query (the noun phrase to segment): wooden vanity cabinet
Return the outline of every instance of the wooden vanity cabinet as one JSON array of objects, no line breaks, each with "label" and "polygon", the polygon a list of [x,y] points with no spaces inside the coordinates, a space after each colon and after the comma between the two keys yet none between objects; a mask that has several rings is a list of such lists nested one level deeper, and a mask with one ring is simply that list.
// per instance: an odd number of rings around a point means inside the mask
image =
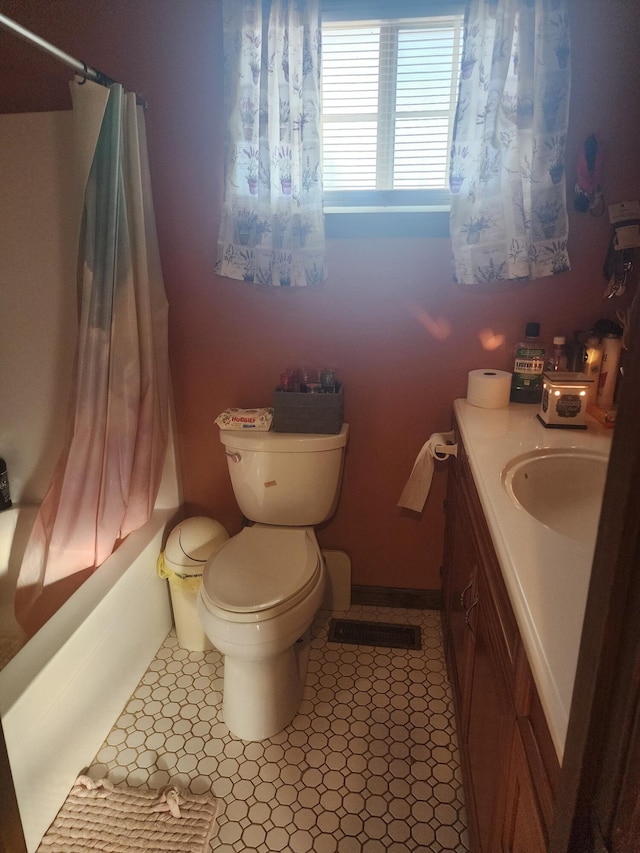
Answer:
[{"label": "wooden vanity cabinet", "polygon": [[530,770],[522,740],[517,726],[514,726],[504,808],[496,825],[497,843],[493,849],[507,853],[528,853],[547,850],[547,841],[538,804],[537,790]]},{"label": "wooden vanity cabinet", "polygon": [[443,575],[443,616],[445,623],[444,640],[446,657],[452,684],[454,688],[454,701],[462,730],[466,727],[466,713],[468,709],[467,690],[473,661],[474,631],[471,627],[472,613],[477,604],[476,574],[477,564],[472,539],[468,534],[469,524],[467,514],[460,500],[460,490],[455,481],[461,472],[451,470],[447,490],[444,563],[441,571]]},{"label": "wooden vanity cabinet", "polygon": [[450,468],[446,508],[447,516],[443,573],[443,631],[447,663],[454,696],[472,853],[543,853],[547,847],[547,837],[553,814],[554,790],[560,768],[533,680],[461,439],[456,429],[458,456]]}]

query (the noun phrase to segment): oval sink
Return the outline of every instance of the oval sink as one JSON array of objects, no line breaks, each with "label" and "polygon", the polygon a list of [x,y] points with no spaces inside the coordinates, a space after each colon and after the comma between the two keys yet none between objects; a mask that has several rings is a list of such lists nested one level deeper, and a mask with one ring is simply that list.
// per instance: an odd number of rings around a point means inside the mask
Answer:
[{"label": "oval sink", "polygon": [[519,506],[543,524],[561,534],[582,541],[595,542],[608,463],[607,455],[571,449],[540,449],[513,459],[505,467],[502,473],[503,484],[511,499]]}]

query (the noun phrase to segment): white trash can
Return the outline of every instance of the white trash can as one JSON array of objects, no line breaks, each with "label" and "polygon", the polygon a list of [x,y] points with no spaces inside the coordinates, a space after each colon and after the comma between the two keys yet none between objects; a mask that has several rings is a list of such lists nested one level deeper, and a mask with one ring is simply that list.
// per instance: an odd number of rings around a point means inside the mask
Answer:
[{"label": "white trash can", "polygon": [[208,517],[197,516],[189,518],[179,523],[170,533],[164,551],[159,555],[157,569],[160,576],[168,579],[177,638],[181,648],[191,651],[202,651],[213,648],[206,636],[196,610],[196,600],[202,581],[203,569],[209,558],[215,554],[229,537],[228,533],[220,523]]}]

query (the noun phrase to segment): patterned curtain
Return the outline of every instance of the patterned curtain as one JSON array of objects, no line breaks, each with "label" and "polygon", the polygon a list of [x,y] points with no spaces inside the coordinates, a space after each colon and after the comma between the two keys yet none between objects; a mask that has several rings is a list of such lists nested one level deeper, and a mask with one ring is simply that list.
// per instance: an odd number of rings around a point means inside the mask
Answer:
[{"label": "patterned curtain", "polygon": [[326,279],[321,170],[321,122],[320,75],[321,37],[319,0],[224,0],[225,107],[226,115],[225,196],[219,239],[217,272],[223,276],[266,285],[299,286],[318,284]]},{"label": "patterned curtain", "polygon": [[509,279],[531,280],[570,269],[567,247],[568,226],[565,185],[565,155],[570,89],[570,40],[568,0],[469,0],[465,29],[460,86],[450,164],[451,224],[455,278],[459,283],[470,284]]},{"label": "patterned curtain", "polygon": [[168,440],[169,418],[169,374],[167,332],[168,309],[160,263],[148,161],[144,111],[136,105],[136,94],[126,92],[115,82],[106,91],[101,85],[86,82],[72,84],[74,111],[80,127],[91,137],[97,120],[95,149],[86,182],[78,259],[79,314],[76,359],[65,444],[31,532],[20,569],[15,600],[16,618],[31,637],[106,559],[129,533],[141,527],[151,516],[160,484]]}]

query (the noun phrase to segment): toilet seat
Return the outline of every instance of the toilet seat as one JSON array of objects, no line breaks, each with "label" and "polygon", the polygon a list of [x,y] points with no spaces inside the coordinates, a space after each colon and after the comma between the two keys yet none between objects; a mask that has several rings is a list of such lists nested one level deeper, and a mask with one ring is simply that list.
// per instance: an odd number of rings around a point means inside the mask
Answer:
[{"label": "toilet seat", "polygon": [[322,559],[313,532],[305,528],[285,528],[256,525],[243,529],[239,534],[229,539],[206,565],[203,573],[202,600],[209,610],[230,621],[251,622],[272,618],[293,606],[308,594],[310,589],[318,582]]}]

